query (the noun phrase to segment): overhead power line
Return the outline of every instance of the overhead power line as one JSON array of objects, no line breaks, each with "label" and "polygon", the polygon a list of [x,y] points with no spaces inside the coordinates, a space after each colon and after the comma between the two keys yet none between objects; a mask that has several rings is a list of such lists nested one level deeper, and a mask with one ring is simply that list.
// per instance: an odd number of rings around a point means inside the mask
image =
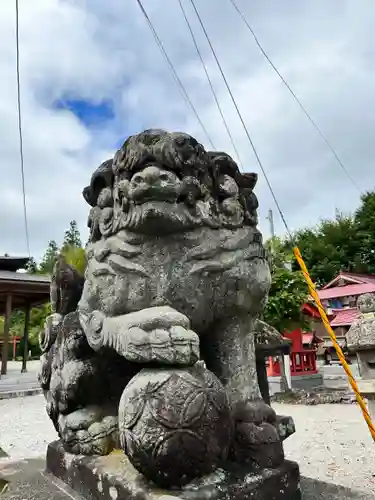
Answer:
[{"label": "overhead power line", "polygon": [[303,112],[330,150],[335,158],[337,162],[356,189],[361,193],[361,190],[347,169],[338,155],[335,149],[322,131],[317,124],[310,115],[302,103],[270,58],[267,53],[263,48],[258,39],[253,29],[243,13],[238,6],[235,0],[229,0],[249,30],[253,37],[256,44],[265,58],[269,64],[279,77],[283,83],[295,100]]},{"label": "overhead power line", "polygon": [[218,99],[216,92],[208,72],[207,67],[204,60],[198,44],[193,30],[190,22],[186,13],[182,0],[178,0],[179,5],[191,36],[197,53],[201,62],[203,68],[208,82],[212,93],[216,103],[217,108],[220,114],[221,118],[230,140],[237,157],[239,163],[243,170],[243,166],[241,162],[240,156],[231,133],[223,112]]},{"label": "overhead power line", "polygon": [[180,89],[185,100],[190,107],[194,114],[197,120],[205,134],[212,149],[215,149],[213,142],[195,107],[191,100],[187,91],[176,71],[173,64],[166,51],[163,44],[156,31],[151,20],[146,11],[141,0],[137,0],[138,5],[142,13],[146,20],[156,42],[159,48],[167,62],[172,74]]},{"label": "overhead power line", "polygon": [[21,169],[22,190],[23,196],[23,208],[24,216],[25,234],[27,249],[29,258],[31,257],[30,246],[29,234],[28,221],[26,200],[25,181],[24,166],[23,143],[22,124],[20,88],[20,65],[19,42],[19,2],[20,1],[16,0],[15,4],[16,12],[16,64],[17,86],[17,96],[18,118],[19,142],[20,159]]},{"label": "overhead power line", "polygon": [[216,62],[222,77],[237,113],[253,151],[258,164],[263,174],[271,194],[281,218],[287,232],[291,239],[292,236],[280,205],[279,204],[274,191],[271,185],[267,174],[264,168],[252,139],[243,118],[231,89],[216,53],[206,29],[197,8],[194,0],[190,0],[199,22],[206,38]]},{"label": "overhead power line", "polygon": [[[343,352],[337,341],[335,334],[331,327],[314,285],[298,248],[295,246],[293,250],[296,258],[299,264],[310,291],[318,308],[324,324],[332,340],[334,346],[346,372],[350,383],[356,395],[357,400],[369,429],[372,436],[375,441],[375,429],[364,401],[360,393],[359,389],[351,372],[350,368],[346,362]],[[217,56],[195,4],[194,0],[190,0],[210,47],[221,74],[247,136],[261,170],[264,176],[273,198],[286,229],[292,241],[294,241],[282,211],[264,168],[259,157],[255,147],[232,92],[229,85]]]}]

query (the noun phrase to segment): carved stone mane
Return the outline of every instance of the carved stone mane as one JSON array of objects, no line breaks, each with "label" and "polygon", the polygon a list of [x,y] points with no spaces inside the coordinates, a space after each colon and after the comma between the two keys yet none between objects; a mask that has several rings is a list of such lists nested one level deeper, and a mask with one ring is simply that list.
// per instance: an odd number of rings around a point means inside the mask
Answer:
[{"label": "carved stone mane", "polygon": [[[203,226],[215,228],[223,227],[234,228],[243,225],[256,226],[258,201],[253,191],[258,177],[255,173],[241,174],[235,161],[227,153],[206,151],[193,137],[182,133],[170,133],[160,130],[148,130],[140,134],[128,138],[112,160],[105,161],[94,173],[89,186],[84,189],[83,196],[91,206],[88,224],[91,232],[91,241],[97,241],[102,236],[107,237],[127,228],[137,231],[144,212],[139,209],[134,176],[148,165],[157,165],[169,179],[169,188],[160,191],[160,202],[173,203],[178,206],[178,213],[171,227],[173,231],[184,231]],[[143,231],[150,232],[143,227]]]}]

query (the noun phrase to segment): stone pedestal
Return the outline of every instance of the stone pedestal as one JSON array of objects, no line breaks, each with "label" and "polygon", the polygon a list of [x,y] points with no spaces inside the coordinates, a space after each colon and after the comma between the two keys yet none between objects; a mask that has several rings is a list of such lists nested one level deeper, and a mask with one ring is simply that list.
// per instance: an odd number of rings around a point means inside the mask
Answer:
[{"label": "stone pedestal", "polygon": [[299,485],[300,478],[298,464],[286,460],[280,467],[273,469],[264,469],[258,473],[247,470],[243,467],[232,468],[226,464],[225,469],[218,469],[210,475],[189,484],[182,489],[174,490],[161,490],[145,479],[130,463],[126,456],[121,452],[117,451],[107,456],[94,456],[88,457],[73,455],[65,452],[60,442],[56,441],[48,445],[46,466],[48,471],[64,482],[77,493],[87,500],[157,500],[176,500],[180,499],[191,500],[248,500],[301,500]]},{"label": "stone pedestal", "polygon": [[358,387],[362,396],[368,400],[368,410],[370,414],[371,419],[375,422],[375,379],[365,380],[366,379],[357,381]]}]

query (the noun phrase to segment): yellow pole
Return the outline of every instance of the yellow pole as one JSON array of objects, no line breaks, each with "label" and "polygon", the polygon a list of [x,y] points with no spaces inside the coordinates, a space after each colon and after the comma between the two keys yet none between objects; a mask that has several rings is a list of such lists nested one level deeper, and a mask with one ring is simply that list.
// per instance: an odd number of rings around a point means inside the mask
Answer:
[{"label": "yellow pole", "polygon": [[319,312],[324,325],[331,339],[339,359],[347,375],[350,384],[355,394],[358,403],[362,411],[363,415],[373,439],[375,442],[375,428],[372,422],[365,403],[361,395],[357,384],[353,376],[349,366],[345,359],[342,349],[338,343],[334,332],[330,324],[327,316],[314,285],[312,281],[298,246],[293,249],[294,254],[303,274],[308,286],[310,293],[314,300]]}]

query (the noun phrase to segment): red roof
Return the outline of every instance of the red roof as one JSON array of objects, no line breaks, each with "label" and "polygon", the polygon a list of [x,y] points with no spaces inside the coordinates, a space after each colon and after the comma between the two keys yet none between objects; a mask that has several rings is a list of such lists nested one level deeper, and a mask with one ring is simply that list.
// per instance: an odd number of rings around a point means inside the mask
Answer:
[{"label": "red roof", "polygon": [[303,333],[302,336],[302,343],[305,344],[310,344],[312,343],[314,338],[314,334],[312,333]]},{"label": "red roof", "polygon": [[341,297],[346,296],[354,296],[363,294],[368,293],[375,293],[375,281],[374,283],[370,283],[354,284],[322,289],[318,291],[318,297],[322,300]]},{"label": "red roof", "polygon": [[330,323],[332,327],[346,326],[350,326],[358,317],[360,313],[360,311],[356,308],[345,308],[347,309],[334,310],[335,317],[334,318]]},{"label": "red roof", "polygon": [[370,275],[354,273],[345,272],[341,272],[330,282],[321,288],[324,290],[330,288],[334,285],[341,280],[350,282],[347,284],[359,284],[368,283],[375,284],[375,275]]}]

